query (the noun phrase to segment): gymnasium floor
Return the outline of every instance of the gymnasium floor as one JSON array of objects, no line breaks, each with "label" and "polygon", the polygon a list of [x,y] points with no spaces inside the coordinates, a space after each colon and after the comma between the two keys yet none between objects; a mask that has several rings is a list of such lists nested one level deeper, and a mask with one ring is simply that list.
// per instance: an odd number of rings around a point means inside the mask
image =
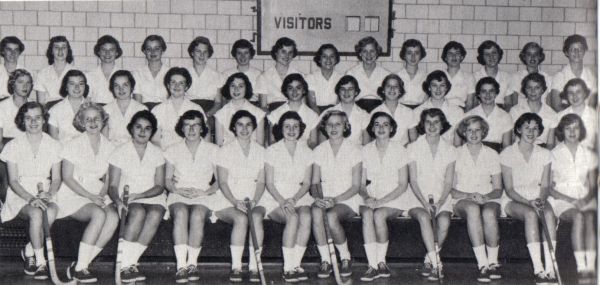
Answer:
[{"label": "gymnasium floor", "polygon": [[[366,283],[360,281],[360,276],[366,269],[366,264],[353,264],[353,271],[352,284],[374,284],[378,285],[391,284],[437,284],[419,276],[415,270],[419,264],[413,263],[394,263],[389,265],[393,272],[392,279],[379,279],[373,282]],[[51,281],[37,281],[23,275],[20,260],[0,260],[0,284],[18,285],[23,284],[51,284]],[[144,282],[137,282],[137,284],[175,284],[173,279],[174,273],[174,263],[167,262],[159,263],[141,263],[140,270],[149,278]],[[533,284],[530,264],[523,263],[509,264],[503,266],[503,279],[489,283],[494,285]],[[475,265],[463,263],[446,263],[444,284],[477,284],[476,277]],[[202,279],[188,284],[233,284],[228,282],[229,264],[223,263],[201,264],[201,273]],[[94,284],[114,284],[113,273],[113,264],[108,262],[95,262],[92,270],[98,274],[99,282]],[[272,263],[265,264],[266,276],[268,285],[283,284],[292,284],[283,282],[281,278],[281,265]],[[307,281],[293,284],[307,285],[311,284],[316,285],[335,284],[333,277],[326,279],[319,279],[315,276],[319,265],[315,263],[310,263],[304,266],[312,278]],[[595,281],[577,281],[564,275],[565,284],[595,284]],[[64,280],[67,262],[59,262],[57,268],[60,277]],[[236,284],[250,284],[248,281]]]}]

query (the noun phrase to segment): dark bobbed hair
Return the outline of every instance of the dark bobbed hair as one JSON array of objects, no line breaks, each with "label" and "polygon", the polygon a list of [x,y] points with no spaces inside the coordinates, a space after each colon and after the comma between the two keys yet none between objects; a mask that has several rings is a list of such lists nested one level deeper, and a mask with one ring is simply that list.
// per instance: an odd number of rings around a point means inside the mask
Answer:
[{"label": "dark bobbed hair", "polygon": [[580,85],[586,94],[585,99],[587,99],[591,93],[591,91],[588,87],[584,80],[580,78],[574,78],[567,81],[563,89],[563,92],[560,93],[562,99],[568,100],[567,91],[569,87],[574,87],[572,86]]},{"label": "dark bobbed hair", "polygon": [[66,60],[67,63],[72,63],[74,59],[73,54],[73,52],[71,46],[69,42],[65,36],[59,35],[60,36],[55,36],[51,38],[50,39],[46,53],[47,61],[48,59],[48,64],[51,65],[54,63],[53,46],[56,43],[63,42],[67,43],[67,48],[68,50]]},{"label": "dark bobbed hair", "polygon": [[555,130],[555,134],[557,138],[560,142],[564,141],[565,137],[564,132],[565,127],[575,123],[579,124],[580,131],[580,135],[578,139],[581,142],[586,138],[587,134],[587,130],[585,126],[583,121],[579,115],[573,113],[567,114],[562,117],[559,122]]},{"label": "dark bobbed hair", "polygon": [[320,61],[323,54],[325,50],[330,49],[334,51],[335,58],[336,62],[337,65],[340,61],[340,57],[338,49],[332,44],[331,43],[327,43],[320,46],[316,54],[313,58],[313,60],[319,68],[321,65]]},{"label": "dark bobbed hair", "polygon": [[538,136],[542,134],[544,130],[544,127],[542,118],[538,115],[534,113],[528,112],[527,113],[523,113],[516,121],[514,125],[513,132],[519,139],[521,137],[521,133],[518,131],[524,124],[529,122],[534,121],[536,122],[538,126],[539,132]]},{"label": "dark bobbed hair", "polygon": [[276,141],[282,140],[283,136],[283,124],[286,120],[290,119],[295,120],[299,122],[299,126],[300,128],[297,139],[301,138],[307,126],[306,125],[298,113],[294,111],[287,111],[280,117],[276,125],[273,126],[273,134]]},{"label": "dark bobbed hair", "polygon": [[426,109],[421,112],[419,122],[416,128],[419,135],[422,135],[426,133],[425,126],[425,121],[427,116],[432,117],[436,117],[436,116],[440,118],[442,125],[442,129],[440,133],[440,135],[442,135],[451,128],[451,126],[445,115],[442,110],[441,110],[437,108],[429,108],[431,109]]},{"label": "dark bobbed hair", "polygon": [[391,126],[390,134],[390,138],[394,137],[397,131],[397,127],[398,127],[397,123],[394,118],[390,115],[388,113],[379,111],[379,112],[374,113],[371,117],[370,121],[367,127],[367,133],[373,138],[377,137],[373,131],[373,129],[375,122],[375,120],[380,117],[384,117],[388,118],[389,121]]},{"label": "dark bobbed hair", "polygon": [[426,50],[420,41],[416,39],[409,39],[405,41],[404,41],[399,55],[401,59],[406,60],[405,57],[409,47],[418,47],[420,51],[421,55],[421,60],[425,58],[427,54]]},{"label": "dark bobbed hair", "polygon": [[456,133],[458,135],[465,141],[467,140],[466,133],[467,128],[472,124],[475,123],[479,122],[482,128],[482,140],[484,140],[487,136],[489,132],[489,125],[485,119],[477,115],[471,115],[462,119],[457,128]]},{"label": "dark bobbed hair", "polygon": [[241,72],[237,72],[229,76],[221,89],[221,93],[224,98],[228,100],[230,100],[232,97],[230,93],[229,86],[236,78],[241,79],[243,80],[246,86],[245,89],[246,89],[245,93],[244,98],[249,100],[253,95],[253,90],[252,85],[249,79],[245,74]]},{"label": "dark bobbed hair", "polygon": [[446,59],[448,52],[452,49],[457,49],[461,54],[463,58],[466,56],[467,52],[462,43],[455,41],[449,41],[443,48],[441,59],[446,63],[447,63]]},{"label": "dark bobbed hair", "polygon": [[362,61],[362,57],[360,54],[364,47],[372,43],[377,51],[377,58],[383,53],[383,49],[376,39],[370,36],[367,36],[358,41],[358,42],[354,47],[356,54],[357,58],[361,61]]},{"label": "dark bobbed hair", "polygon": [[126,77],[130,83],[132,91],[132,94],[135,87],[136,83],[135,79],[131,72],[127,70],[118,70],[110,77],[109,84],[109,89],[110,91],[113,95],[113,97],[117,97],[115,96],[114,85],[117,77]]},{"label": "dark bobbed hair", "polygon": [[192,55],[195,49],[199,44],[203,44],[207,46],[208,50],[209,58],[212,57],[213,53],[214,53],[214,49],[209,39],[205,37],[201,36],[198,36],[190,43],[187,50],[190,57],[192,57]]},{"label": "dark bobbed hair", "polygon": [[566,53],[572,44],[577,43],[581,43],[584,49],[584,51],[588,51],[588,47],[586,38],[578,34],[574,34],[569,36],[565,39],[563,46],[563,52]]},{"label": "dark bobbed hair", "polygon": [[163,79],[163,83],[166,89],[169,96],[170,97],[171,95],[168,86],[171,80],[171,77],[175,75],[179,75],[184,77],[186,81],[186,90],[189,89],[192,84],[192,78],[189,72],[186,68],[180,67],[173,67],[168,70]]},{"label": "dark bobbed hair", "polygon": [[399,91],[400,95],[399,98],[402,98],[405,94],[406,92],[404,88],[404,83],[402,79],[396,74],[394,73],[390,73],[392,74],[387,75],[382,81],[381,85],[379,86],[377,90],[377,94],[383,99],[381,100],[385,100],[385,94],[384,92],[386,84],[391,80],[397,80],[399,83]]},{"label": "dark bobbed hair", "polygon": [[296,57],[298,52],[296,42],[290,38],[286,37],[280,37],[272,47],[270,53],[273,60],[276,60],[276,55],[279,50],[286,46],[292,46],[293,48],[293,53],[292,57],[294,58]]},{"label": "dark bobbed hair", "polygon": [[338,110],[329,110],[324,114],[320,121],[318,126],[318,130],[328,139],[329,139],[329,137],[326,131],[326,125],[329,118],[333,116],[339,116],[343,118],[344,122],[344,126],[343,137],[346,138],[350,136],[351,134],[351,127],[348,116],[345,112]]},{"label": "dark bobbed hair", "polygon": [[5,36],[0,42],[0,55],[4,57],[4,50],[8,44],[14,44],[18,45],[19,53],[22,53],[25,49],[25,47],[21,40],[18,37],[14,36]]},{"label": "dark bobbed hair", "polygon": [[153,34],[154,35],[150,35],[145,38],[141,47],[141,51],[144,52],[145,49],[148,42],[153,41],[158,41],[161,48],[163,52],[166,51],[167,47],[166,43],[163,37],[159,35]]},{"label": "dark bobbed hair", "polygon": [[479,64],[484,65],[485,65],[484,56],[483,57],[484,50],[489,49],[493,47],[498,51],[499,57],[498,62],[502,61],[504,51],[503,50],[496,42],[490,40],[486,40],[480,44],[477,50],[478,52],[477,60]]},{"label": "dark bobbed hair", "polygon": [[147,110],[141,110],[143,111],[139,111],[133,115],[130,121],[127,125],[127,129],[130,135],[133,136],[133,128],[136,122],[140,119],[144,119],[150,122],[152,130],[151,135],[151,137],[153,137],[157,131],[158,127],[158,123],[156,118],[154,114]]},{"label": "dark bobbed hair", "polygon": [[[8,94],[12,95],[13,94],[15,90],[15,86],[16,82],[20,77],[25,76],[29,77],[30,80],[33,85],[33,78],[32,76],[27,70],[23,69],[17,69],[15,70],[9,74],[9,77],[7,87]],[[31,94],[31,91],[33,88],[30,91]]]},{"label": "dark bobbed hair", "polygon": [[86,111],[92,109],[98,111],[101,116],[103,126],[106,126],[109,116],[107,112],[105,111],[103,107],[96,103],[92,102],[84,102],[79,108],[74,117],[72,123],[75,129],[81,132],[85,132],[85,120],[84,115]]},{"label": "dark bobbed hair", "polygon": [[97,42],[94,47],[94,54],[98,57],[100,57],[100,53],[101,47],[105,44],[110,43],[114,45],[116,49],[116,59],[120,58],[122,56],[123,52],[122,48],[121,48],[118,40],[110,35],[104,35],[98,39]]},{"label": "dark bobbed hair", "polygon": [[284,79],[281,86],[281,91],[283,95],[287,98],[288,98],[287,92],[286,92],[288,85],[289,85],[294,81],[298,81],[303,86],[304,90],[304,96],[307,96],[309,90],[308,88],[308,84],[307,82],[301,74],[297,73],[294,73],[287,75]]},{"label": "dark bobbed hair", "polygon": [[360,89],[358,81],[353,76],[349,75],[345,75],[341,77],[335,86],[334,90],[335,92],[338,96],[339,98],[339,94],[341,87],[341,86],[345,85],[349,83],[352,83],[355,87],[357,95],[360,94]]},{"label": "dark bobbed hair", "polygon": [[89,91],[90,88],[85,75],[82,71],[75,69],[74,69],[67,71],[67,72],[63,78],[61,84],[61,86],[59,90],[59,94],[65,99],[68,95],[67,87],[69,78],[72,77],[81,77],[84,79],[85,87],[83,95],[84,98],[87,98]]},{"label": "dark bobbed hair", "polygon": [[521,93],[525,95],[526,98],[529,95],[525,92],[526,90],[527,83],[530,81],[536,82],[540,84],[543,90],[542,93],[546,92],[547,88],[547,84],[545,78],[542,74],[535,72],[529,74],[522,79],[521,84]]},{"label": "dark bobbed hair", "polygon": [[229,129],[236,137],[237,135],[235,131],[235,125],[238,120],[244,117],[246,117],[250,119],[253,126],[253,130],[256,130],[257,126],[257,121],[256,117],[246,110],[238,110],[232,117],[229,125]]},{"label": "dark bobbed hair", "polygon": [[476,93],[474,94],[479,95],[484,84],[491,84],[496,92],[496,94],[497,96],[500,90],[500,86],[496,79],[492,77],[487,76],[482,78],[476,83],[476,87],[475,89]]},{"label": "dark bobbed hair", "polygon": [[538,49],[540,57],[540,65],[545,59],[545,55],[543,47],[541,47],[538,43],[534,42],[527,42],[529,43],[525,44],[519,54],[519,58],[523,64],[527,65],[525,57],[528,49],[534,48]]},{"label": "dark bobbed hair", "polygon": [[240,40],[236,40],[232,46],[230,54],[235,58],[237,50],[238,49],[249,49],[251,59],[255,56],[256,52],[256,51],[253,46],[248,40],[244,39],[238,39]]},{"label": "dark bobbed hair", "polygon": [[422,84],[422,90],[429,96],[431,96],[431,92],[429,89],[430,85],[433,80],[440,81],[445,81],[447,86],[446,95],[450,92],[452,85],[445,72],[444,72],[440,70],[436,70],[428,74],[425,80]]},{"label": "dark bobbed hair", "polygon": [[42,115],[44,120],[44,126],[46,126],[48,121],[49,115],[47,111],[42,104],[39,103],[34,101],[29,101],[31,102],[27,102],[20,107],[15,117],[14,121],[18,129],[24,132],[26,131],[25,122],[25,113],[26,113],[30,110],[38,108],[42,111]]},{"label": "dark bobbed hair", "polygon": [[175,131],[180,137],[185,138],[185,135],[183,131],[184,121],[186,120],[190,120],[199,119],[201,126],[200,137],[204,137],[207,135],[208,131],[208,127],[207,127],[205,119],[203,115],[200,111],[196,110],[189,110],[180,116],[175,126]]}]

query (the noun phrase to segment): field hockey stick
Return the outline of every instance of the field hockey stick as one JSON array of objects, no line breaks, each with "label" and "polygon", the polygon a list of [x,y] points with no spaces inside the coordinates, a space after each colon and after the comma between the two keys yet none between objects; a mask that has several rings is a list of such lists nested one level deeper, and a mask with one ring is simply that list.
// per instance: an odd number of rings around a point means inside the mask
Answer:
[{"label": "field hockey stick", "polygon": [[[48,220],[47,210],[42,210],[43,226],[43,230],[45,238],[45,242],[47,253],[48,261],[47,259],[48,265],[48,269],[50,273],[50,277],[53,284],[58,285],[64,284],[68,285],[75,284],[78,282],[76,280],[72,280],[67,282],[62,282],[59,278],[56,270],[55,259],[53,251],[53,245],[50,233],[49,218]],[[44,192],[43,187],[43,183],[39,182],[37,185],[38,195]]]},{"label": "field hockey stick", "polygon": [[[347,285],[352,283],[352,279],[348,279],[345,283],[343,280],[340,273],[337,261],[337,257],[336,255],[335,248],[329,224],[327,217],[327,210],[323,208],[323,220],[327,245],[329,251],[331,262],[332,267],[335,279],[337,285]],[[320,185],[315,185],[315,194],[318,199],[323,199],[323,194]]]},{"label": "field hockey stick", "polygon": [[125,208],[121,211],[121,215],[119,225],[119,237],[117,247],[117,253],[115,267],[115,284],[121,284],[120,270],[122,262],[123,254],[123,249],[122,244],[124,240],[124,230],[126,223],[127,216],[128,210],[127,211],[129,196],[129,186],[125,184],[124,188],[124,192],[122,201]]},{"label": "field hockey stick", "polygon": [[254,254],[257,264],[260,280],[262,285],[267,285],[266,280],[260,254],[260,249],[258,244],[258,240],[256,236],[255,226],[252,215],[252,207],[251,202],[249,198],[245,198],[246,211],[250,232],[252,242],[254,246],[254,252],[250,254]]},{"label": "field hockey stick", "polygon": [[437,208],[436,208],[434,200],[433,195],[428,195],[429,203],[432,209],[430,213],[431,217],[432,228],[434,240],[435,256],[436,261],[435,259],[436,266],[438,269],[438,280],[442,281],[441,280],[443,275],[442,273],[441,262],[441,258],[439,254],[440,251],[437,230]]},{"label": "field hockey stick", "polygon": [[538,199],[536,201],[536,205],[538,205],[538,208],[536,208],[536,212],[541,222],[544,236],[546,239],[548,246],[552,263],[559,285],[562,285],[562,279],[559,271],[558,264],[556,259],[554,246],[553,246],[548,227],[544,213],[545,204],[542,200]]}]

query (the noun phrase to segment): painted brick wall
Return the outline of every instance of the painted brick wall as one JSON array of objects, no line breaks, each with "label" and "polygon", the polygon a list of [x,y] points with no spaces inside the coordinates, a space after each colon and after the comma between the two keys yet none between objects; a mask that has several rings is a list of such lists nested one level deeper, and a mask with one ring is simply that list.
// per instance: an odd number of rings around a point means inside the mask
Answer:
[{"label": "painted brick wall", "polygon": [[[97,37],[110,33],[120,41],[124,52],[119,64],[127,69],[145,64],[140,47],[146,35],[157,33],[164,37],[168,45],[164,58],[168,64],[175,65],[190,62],[186,49],[193,37],[202,35],[211,39],[216,51],[209,63],[221,71],[236,64],[229,54],[232,43],[239,38],[252,39],[256,28],[256,13],[251,9],[258,4],[255,0],[167,0],[77,1],[0,2],[0,37],[14,35],[25,41],[26,49],[22,58],[29,69],[37,70],[46,65],[45,51],[50,37],[56,35],[65,35],[71,42],[74,50],[76,66],[87,71],[98,63],[92,51]],[[463,66],[467,71],[481,68],[476,61],[476,48],[484,40],[490,39],[498,42],[506,51],[500,68],[511,72],[523,67],[518,58],[519,49],[527,42],[534,41],[542,44],[546,52],[546,60],[543,64],[543,69],[552,74],[567,62],[562,52],[562,44],[565,37],[576,32],[587,37],[590,49],[585,58],[587,64],[595,66],[597,45],[597,0],[394,0],[394,9],[397,17],[393,25],[395,32],[392,41],[392,56],[379,59],[390,70],[397,70],[402,66],[399,56],[400,47],[405,39],[414,38],[421,40],[427,49],[428,54],[424,61],[429,71],[445,67],[439,58],[444,44],[450,40],[462,41],[468,52]],[[299,57],[293,64],[305,73],[316,69],[311,57]],[[257,56],[252,64],[262,69],[273,64],[269,56]],[[356,63],[355,57],[345,57],[337,68],[343,71]]]}]

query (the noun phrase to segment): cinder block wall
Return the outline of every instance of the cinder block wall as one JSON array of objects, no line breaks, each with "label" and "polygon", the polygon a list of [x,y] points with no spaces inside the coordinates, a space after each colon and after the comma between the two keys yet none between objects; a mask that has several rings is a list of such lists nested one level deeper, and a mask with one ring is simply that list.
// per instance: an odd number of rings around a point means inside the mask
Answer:
[{"label": "cinder block wall", "polygon": [[[26,49],[22,57],[26,66],[32,70],[38,70],[46,65],[45,52],[50,36],[64,35],[70,40],[74,50],[76,66],[84,70],[92,69],[98,62],[92,51],[97,38],[107,33],[120,40],[124,53],[118,64],[125,68],[132,68],[145,64],[141,48],[142,40],[149,34],[161,34],[169,44],[164,57],[166,63],[173,66],[192,62],[187,53],[188,43],[196,36],[207,36],[213,43],[215,52],[209,63],[221,71],[236,64],[229,54],[232,43],[239,38],[252,39],[257,27],[257,17],[252,8],[257,5],[257,0],[166,0],[74,1],[0,2],[0,37],[14,35],[25,41]],[[421,40],[427,49],[427,56],[424,60],[428,71],[445,67],[439,57],[444,44],[451,40],[462,42],[469,52],[463,65],[466,70],[477,70],[481,67],[476,61],[476,48],[484,40],[490,39],[498,42],[506,52],[500,68],[509,72],[524,68],[517,57],[521,47],[529,41],[539,42],[544,48],[547,56],[542,69],[552,74],[567,62],[562,52],[562,44],[566,36],[576,33],[586,36],[590,47],[585,59],[586,63],[592,66],[596,65],[597,43],[597,0],[394,0],[393,6],[396,16],[393,25],[392,56],[379,58],[383,65],[394,72],[403,66],[398,55],[404,39],[415,38]],[[301,56],[293,62],[297,68],[306,73],[316,69],[311,57]],[[257,56],[253,62],[256,67],[263,69],[274,64],[269,56]],[[339,71],[344,71],[356,63],[356,57],[344,57],[338,67]]]}]

